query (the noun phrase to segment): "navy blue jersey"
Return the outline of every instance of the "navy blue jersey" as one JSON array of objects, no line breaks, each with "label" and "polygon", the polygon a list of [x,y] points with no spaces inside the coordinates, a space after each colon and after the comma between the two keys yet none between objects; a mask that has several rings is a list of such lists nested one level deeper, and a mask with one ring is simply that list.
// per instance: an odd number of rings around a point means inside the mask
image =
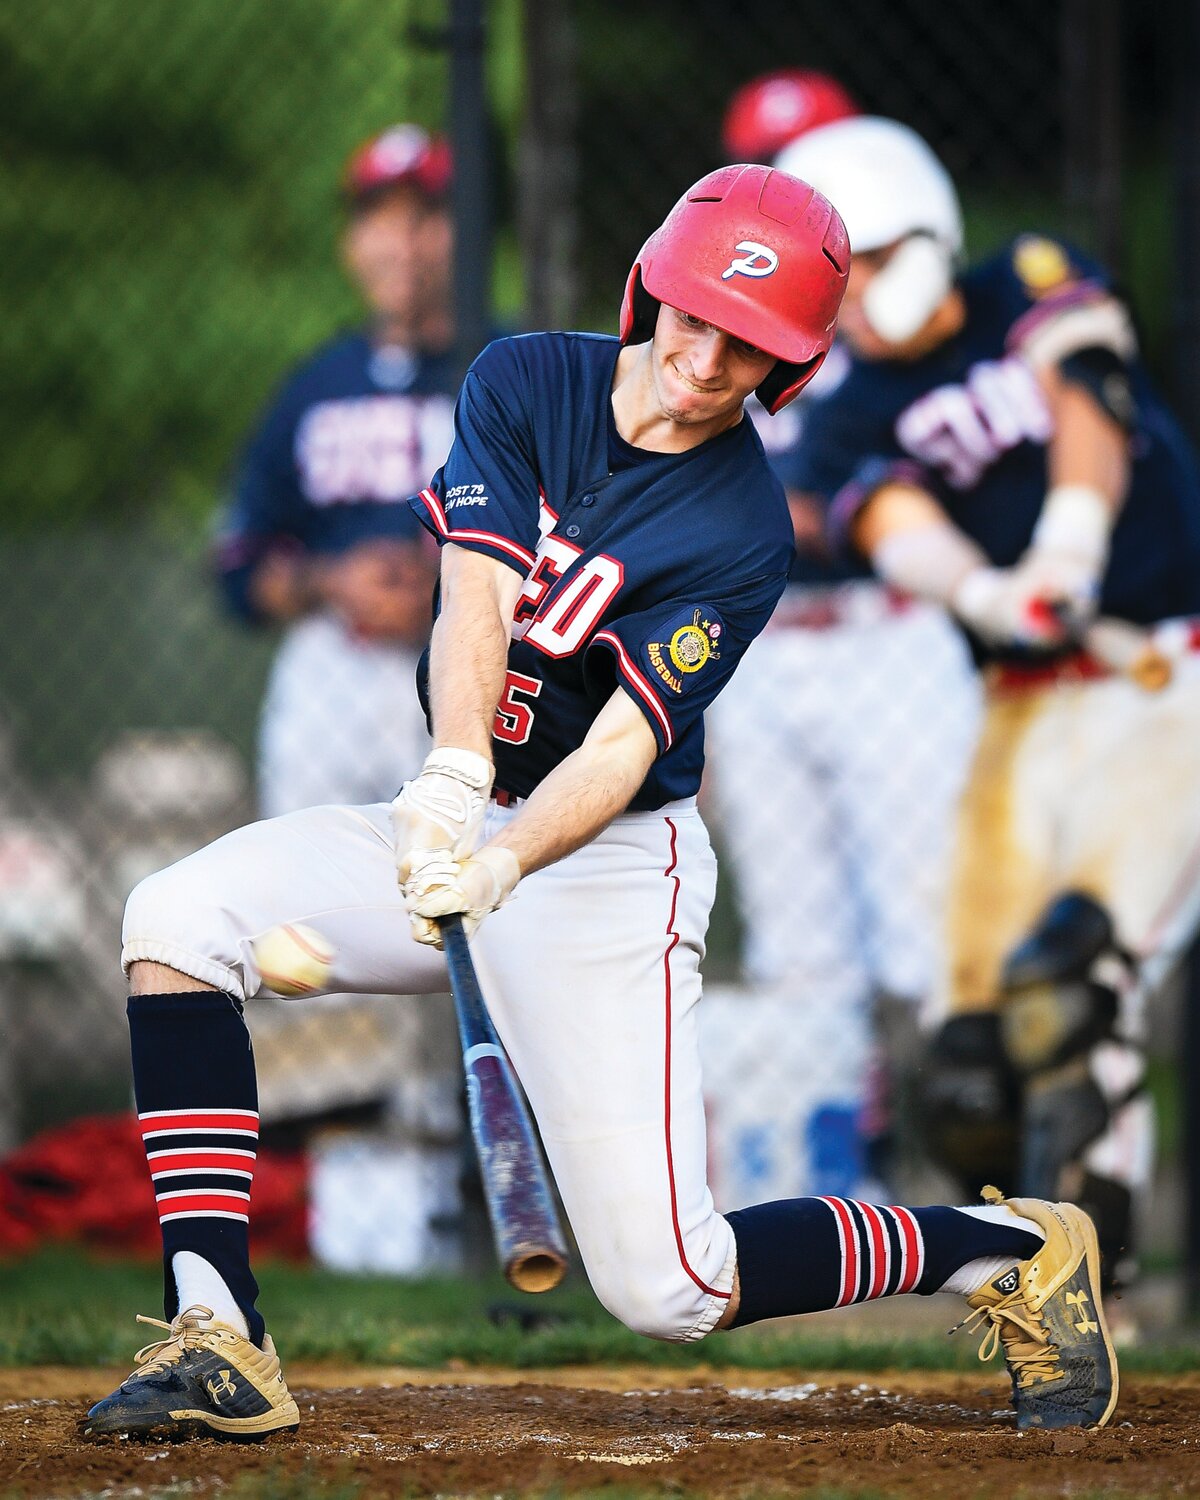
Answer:
[{"label": "navy blue jersey", "polygon": [[495,342],[474,363],[459,398],[451,454],[429,488],[411,502],[434,535],[506,562],[526,580],[516,607],[508,676],[495,721],[496,786],[523,797],[582,742],[598,713],[619,684],[637,702],[654,732],[660,755],[630,807],[648,810],[697,792],[703,763],[703,711],[728,679],[745,648],[763,628],[784,588],[791,551],[791,529],[783,490],[771,472],[752,422],[746,420],[684,454],[659,454],[629,446],[616,432],[610,394],[620,346],[612,336],[555,333],[527,335]]},{"label": "navy blue jersey", "polygon": [[[859,506],[888,478],[905,479],[927,489],[997,566],[1013,565],[1028,546],[1048,488],[1047,444],[1052,434],[1050,411],[1035,376],[1021,354],[1023,340],[1040,322],[1073,305],[1110,295],[1109,279],[1093,263],[1052,241],[1028,234],[961,277],[967,315],[961,331],[927,355],[913,362],[855,360],[845,381],[825,400],[813,405],[791,483],[831,500],[833,525],[843,536]],[[1143,623],[1200,610],[1200,477],[1193,452],[1137,362],[1131,371],[1139,418],[1131,442],[1130,490],[1115,527],[1099,606],[1104,613]]]},{"label": "navy blue jersey", "polygon": [[445,458],[452,440],[455,369],[453,355],[421,355],[397,347],[377,347],[365,333],[350,333],[323,347],[286,380],[248,443],[236,477],[232,502],[222,522],[217,548],[217,565],[227,600],[240,615],[255,618],[248,596],[249,575],[267,550],[284,547],[332,556],[364,540],[381,537],[411,539],[421,534],[406,502]]}]

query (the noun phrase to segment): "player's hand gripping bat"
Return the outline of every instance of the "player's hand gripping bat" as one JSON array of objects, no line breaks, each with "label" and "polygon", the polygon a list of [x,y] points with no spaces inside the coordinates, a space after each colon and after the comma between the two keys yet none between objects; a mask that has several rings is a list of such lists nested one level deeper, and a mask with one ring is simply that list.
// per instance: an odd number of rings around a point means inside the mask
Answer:
[{"label": "player's hand gripping bat", "polygon": [[492,1025],[477,978],[460,916],[439,918],[463,1053],[471,1131],[477,1153],[498,1258],[510,1283],[519,1290],[534,1293],[550,1290],[561,1281],[567,1266],[567,1249],[541,1154],[511,1066]]}]

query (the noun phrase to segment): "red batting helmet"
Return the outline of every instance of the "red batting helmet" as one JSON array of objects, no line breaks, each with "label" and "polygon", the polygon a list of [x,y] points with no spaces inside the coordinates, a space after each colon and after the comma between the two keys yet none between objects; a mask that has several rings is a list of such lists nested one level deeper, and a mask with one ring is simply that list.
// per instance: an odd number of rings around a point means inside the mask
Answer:
[{"label": "red batting helmet", "polygon": [[417,124],[397,124],[360,145],[352,154],[346,164],[343,175],[344,192],[351,202],[358,203],[386,189],[402,184],[414,185],[432,199],[443,198],[449,188],[451,176],[451,157],[449,145],[443,137],[432,135]]},{"label": "red batting helmet", "polygon": [[846,286],[850,255],[845,226],[830,202],[801,180],[761,165],[733,165],[713,171],[690,188],[640,250],[628,277],[621,313],[621,343],[652,338],[660,304],[667,303],[775,356],[778,362],[757,389],[758,398],[772,415],[792,399],[816,372],[833,341],[837,314]]},{"label": "red batting helmet", "polygon": [[765,73],[743,85],[731,98],[723,121],[722,138],[727,159],[737,162],[770,162],[787,143],[814,128],[856,115],[860,112],[852,97],[835,78],[819,71],[796,68]]}]

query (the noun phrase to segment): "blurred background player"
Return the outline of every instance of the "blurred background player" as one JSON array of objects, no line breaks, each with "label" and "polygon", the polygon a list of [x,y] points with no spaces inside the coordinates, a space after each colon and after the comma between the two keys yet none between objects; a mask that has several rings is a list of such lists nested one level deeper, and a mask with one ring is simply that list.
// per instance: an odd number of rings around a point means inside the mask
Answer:
[{"label": "blurred background player", "polygon": [[320,803],[387,797],[420,766],[428,747],[425,726],[412,689],[416,663],[428,633],[436,560],[404,502],[444,460],[451,440],[455,368],[450,290],[452,228],[447,199],[451,167],[448,145],[414,125],[403,123],[364,144],[348,161],[343,180],[348,216],[342,237],[342,259],[368,310],[369,324],[322,347],[286,380],[249,442],[238,471],[218,550],[221,583],[231,608],[250,621],[283,623],[285,631],[267,691],[260,732],[259,803],[265,817]]},{"label": "blurred background player", "polygon": [[[217,552],[220,577],[229,607],[251,622],[284,626],[262,710],[258,775],[260,815],[268,817],[315,805],[388,799],[422,766],[430,741],[415,690],[416,665],[429,633],[438,555],[405,503],[443,463],[451,445],[457,373],[452,305],[451,155],[446,142],[413,124],[398,124],[359,146],[343,168],[342,261],[368,312],[366,326],[334,337],[288,377],[245,447]],[[253,1020],[264,1120],[311,1128],[353,1109],[365,1125],[384,1104],[392,1131],[330,1137],[314,1169],[314,1249],[327,1262],[349,1268],[421,1270],[426,1256],[442,1265],[454,1253],[440,1227],[457,1217],[458,1057],[449,1005],[398,1005],[375,996],[342,996],[302,1016],[282,1002],[259,1008]],[[360,1174],[399,1172],[394,1190],[403,1203],[386,1248],[366,1213],[355,1235],[340,1232],[339,1201],[362,1197]]]},{"label": "blurred background player", "polygon": [[[921,1086],[933,1152],[965,1180],[1073,1195],[1096,1216],[1111,1275],[1129,1241],[1130,1203],[1150,1172],[1152,1124],[1140,1046],[1145,978],[1184,945],[1195,912],[1200,828],[1200,633],[1193,618],[1200,609],[1200,484],[1194,455],[1147,379],[1128,311],[1100,266],[1049,237],[1024,233],[993,257],[959,274],[958,200],[948,174],[923,140],[896,121],[863,118],[832,124],[789,146],[780,165],[838,196],[854,255],[839,331],[854,358],[842,385],[810,415],[795,483],[832,503],[832,522],[889,583],[940,602],[964,624],[984,665],[986,717],[961,807],[952,875],[946,954]],[[1176,656],[1171,684],[1154,694],[1106,668],[1096,613],[1141,626]]]},{"label": "blurred background player", "polygon": [[[890,1125],[883,1050],[873,1046],[873,1024],[889,996],[908,1013],[933,983],[935,935],[940,924],[952,813],[977,729],[978,691],[967,650],[943,611],[874,579],[865,561],[830,556],[822,509],[796,485],[806,413],[843,380],[850,358],[839,343],[801,397],[773,418],[749,403],[767,454],[788,493],[797,549],[784,599],[709,717],[714,801],[732,866],[744,937],[743,967],[773,1037],[793,1035],[799,1055],[786,1075],[788,1125],[779,1129],[785,1190],[871,1195],[889,1166]],[[860,112],[850,94],[833,77],[808,69],[787,69],[757,77],[733,94],[724,119],[723,144],[729,160],[770,163],[793,139]]]}]

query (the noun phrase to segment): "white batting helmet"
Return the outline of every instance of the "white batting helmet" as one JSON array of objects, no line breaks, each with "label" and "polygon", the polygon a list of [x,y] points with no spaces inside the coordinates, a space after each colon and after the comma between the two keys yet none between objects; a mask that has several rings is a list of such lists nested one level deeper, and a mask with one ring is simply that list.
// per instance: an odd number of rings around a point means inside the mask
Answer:
[{"label": "white batting helmet", "polygon": [[962,214],[952,180],[932,150],[918,134],[899,122],[878,117],[857,117],[823,126],[788,144],[773,165],[810,183],[837,205],[846,225],[853,253],[863,253],[905,241],[867,289],[863,301],[864,315],[881,336],[897,343],[916,333],[951,288],[956,260],[963,246]]}]

